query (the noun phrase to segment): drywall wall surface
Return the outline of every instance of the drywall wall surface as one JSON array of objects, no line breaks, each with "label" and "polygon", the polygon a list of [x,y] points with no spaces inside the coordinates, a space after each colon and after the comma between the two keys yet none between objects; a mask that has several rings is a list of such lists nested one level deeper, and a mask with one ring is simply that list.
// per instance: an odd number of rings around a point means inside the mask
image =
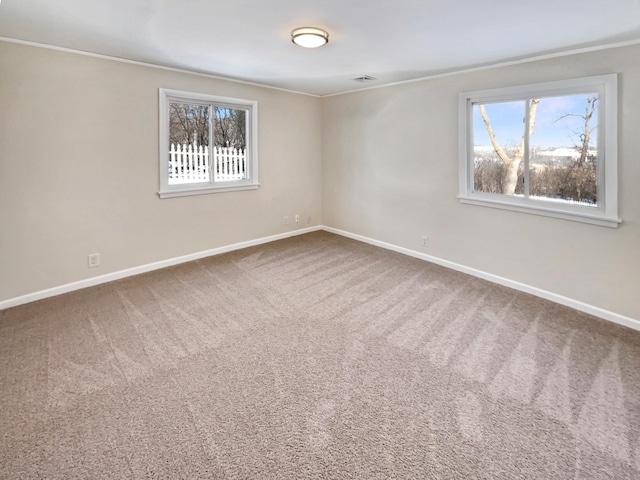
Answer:
[{"label": "drywall wall surface", "polygon": [[[321,102],[320,98],[183,73],[0,41],[0,301],[100,275],[319,224],[321,220]],[[259,106],[259,190],[159,199],[158,88],[164,88],[255,100]],[[87,268],[87,254],[101,254],[101,266],[91,269]],[[283,216],[300,214],[304,222],[283,226]]]},{"label": "drywall wall surface", "polygon": [[[640,189],[636,184],[640,175],[640,45],[502,67],[324,98],[323,104],[323,220],[325,225],[407,248],[522,283],[636,319],[640,319]],[[596,75],[619,72],[619,215],[623,222],[617,229],[484,207],[461,204],[458,200],[458,96],[461,92]],[[428,247],[422,247],[422,236],[428,236]]]}]

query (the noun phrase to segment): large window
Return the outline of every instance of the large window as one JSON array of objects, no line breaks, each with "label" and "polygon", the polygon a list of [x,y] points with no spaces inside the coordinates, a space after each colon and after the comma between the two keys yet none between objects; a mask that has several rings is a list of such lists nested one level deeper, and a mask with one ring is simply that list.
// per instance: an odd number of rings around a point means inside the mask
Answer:
[{"label": "large window", "polygon": [[614,227],[621,223],[617,216],[617,79],[615,74],[501,89],[460,93],[460,202],[550,216]]},{"label": "large window", "polygon": [[257,139],[257,102],[245,100],[170,90],[160,89],[160,189],[159,194],[161,198],[198,194],[258,188]]}]

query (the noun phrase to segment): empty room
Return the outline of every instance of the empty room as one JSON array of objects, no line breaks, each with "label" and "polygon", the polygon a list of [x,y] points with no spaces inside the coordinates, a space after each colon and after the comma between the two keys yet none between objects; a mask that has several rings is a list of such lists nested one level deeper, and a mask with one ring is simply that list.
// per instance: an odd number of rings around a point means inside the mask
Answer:
[{"label": "empty room", "polygon": [[640,4],[639,0],[506,2],[498,0],[399,1],[188,0],[182,1],[0,0],[0,479],[473,479],[640,479],[640,189],[630,184],[640,177]]}]

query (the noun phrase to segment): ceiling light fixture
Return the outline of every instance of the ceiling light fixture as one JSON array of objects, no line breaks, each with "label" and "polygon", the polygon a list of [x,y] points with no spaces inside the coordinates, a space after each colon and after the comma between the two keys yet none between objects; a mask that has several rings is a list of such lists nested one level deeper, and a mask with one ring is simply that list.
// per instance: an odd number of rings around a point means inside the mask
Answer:
[{"label": "ceiling light fixture", "polygon": [[328,44],[329,36],[328,32],[318,28],[310,27],[302,27],[294,30],[291,33],[293,43],[306,48],[316,48]]}]

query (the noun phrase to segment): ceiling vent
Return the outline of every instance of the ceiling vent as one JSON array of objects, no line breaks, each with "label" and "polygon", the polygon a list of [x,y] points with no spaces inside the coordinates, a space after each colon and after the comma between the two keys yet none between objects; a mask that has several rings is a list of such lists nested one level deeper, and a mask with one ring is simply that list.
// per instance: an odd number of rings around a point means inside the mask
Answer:
[{"label": "ceiling vent", "polygon": [[354,80],[362,83],[366,82],[378,80],[376,78],[368,75],[363,75],[352,79]]}]

